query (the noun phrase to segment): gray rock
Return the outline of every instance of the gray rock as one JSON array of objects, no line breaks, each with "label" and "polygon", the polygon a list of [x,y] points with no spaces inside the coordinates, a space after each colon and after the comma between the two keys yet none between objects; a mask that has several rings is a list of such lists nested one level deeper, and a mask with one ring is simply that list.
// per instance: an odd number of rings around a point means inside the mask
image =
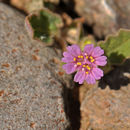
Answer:
[{"label": "gray rock", "polygon": [[114,33],[120,28],[125,28],[130,29],[130,15],[129,17],[130,9],[130,1],[128,0],[92,0],[75,0],[75,8],[79,15],[85,17],[87,24],[92,25],[93,25],[94,33],[99,37],[105,36],[108,34]]},{"label": "gray rock", "polygon": [[11,8],[4,4],[0,3],[0,130],[28,130],[32,129],[41,130],[63,130],[69,127],[70,123],[66,116],[64,106],[67,110],[66,102],[68,102],[66,96],[67,98],[67,93],[64,91],[71,86],[70,81],[71,77],[67,76],[63,73],[60,65],[61,51],[53,47],[44,47],[45,44],[34,41],[28,37],[28,35],[24,27],[24,19],[25,17],[14,9]]}]

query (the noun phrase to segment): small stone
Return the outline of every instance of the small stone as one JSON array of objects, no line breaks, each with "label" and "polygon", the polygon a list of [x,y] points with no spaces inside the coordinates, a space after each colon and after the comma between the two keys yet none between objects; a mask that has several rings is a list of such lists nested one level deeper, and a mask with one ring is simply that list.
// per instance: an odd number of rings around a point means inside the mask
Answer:
[{"label": "small stone", "polygon": [[33,60],[37,60],[35,61],[40,60],[40,57],[36,55],[32,55]]},{"label": "small stone", "polygon": [[7,67],[7,69],[10,65],[7,63],[3,64],[2,63],[2,67]]},{"label": "small stone", "polygon": [[0,92],[0,96],[2,96],[4,94],[4,90],[1,90]]},{"label": "small stone", "polygon": [[36,124],[33,122],[31,122],[30,125],[31,128],[34,128]]}]

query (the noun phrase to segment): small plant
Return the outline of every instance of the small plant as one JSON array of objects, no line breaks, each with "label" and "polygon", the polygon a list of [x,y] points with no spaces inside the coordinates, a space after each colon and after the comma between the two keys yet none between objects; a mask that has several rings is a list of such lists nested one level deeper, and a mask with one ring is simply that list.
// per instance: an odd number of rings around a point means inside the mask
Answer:
[{"label": "small plant", "polygon": [[[85,43],[84,41],[84,44],[86,44],[83,51],[82,52],[78,45],[74,45],[70,46],[67,47],[67,51],[63,53],[64,58],[62,58],[62,62],[64,62],[66,63],[63,67],[67,74],[70,74],[76,71],[77,71],[76,76],[75,74],[74,80],[75,82],[79,82],[79,84],[81,84],[86,80],[88,84],[93,84],[102,77],[103,77],[103,70],[105,74],[112,70],[113,66],[121,65],[124,61],[130,57],[130,31],[125,29],[121,29],[116,35],[111,35],[107,37],[105,41],[101,41],[96,44]],[[103,66],[102,69],[101,69],[97,66]],[[94,45],[99,45],[96,47],[94,47]],[[107,56],[103,56],[104,53]],[[82,49],[82,45],[79,44],[81,47]]]},{"label": "small plant", "polygon": [[78,45],[74,45],[70,46],[67,47],[67,51],[63,53],[64,58],[62,58],[62,61],[66,63],[66,64],[63,65],[63,69],[65,70],[67,74],[70,74],[76,71],[77,71],[76,76],[75,74],[74,80],[75,82],[79,82],[79,84],[83,84],[84,80],[86,80],[88,84],[93,84],[103,76],[103,71],[97,66],[102,66],[106,65],[107,61],[106,62],[107,57],[102,55],[104,54],[104,50],[99,47],[94,47],[94,45],[93,44],[90,44],[86,45],[83,51],[81,51]]}]

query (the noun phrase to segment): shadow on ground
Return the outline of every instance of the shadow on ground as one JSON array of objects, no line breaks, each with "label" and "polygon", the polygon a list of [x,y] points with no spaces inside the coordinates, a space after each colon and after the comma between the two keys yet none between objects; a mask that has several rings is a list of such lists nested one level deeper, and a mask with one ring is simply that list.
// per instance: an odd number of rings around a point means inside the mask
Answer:
[{"label": "shadow on ground", "polygon": [[110,88],[110,89],[119,90],[123,85],[123,87],[129,84],[130,82],[130,59],[128,59],[124,64],[118,67],[117,67],[112,71],[107,74],[101,79],[99,83],[99,87],[102,87],[100,88],[105,89],[108,84]]},{"label": "shadow on ground", "polygon": [[66,115],[66,117],[69,119],[70,123],[70,127],[69,127],[65,130],[79,130],[80,126],[80,104],[78,100],[79,97],[78,92],[79,94],[78,90],[78,86],[75,84],[74,83],[74,87],[70,89],[71,88],[66,88],[68,87],[64,86],[63,91],[63,95],[62,95],[64,100],[64,104],[65,104],[64,108]]}]

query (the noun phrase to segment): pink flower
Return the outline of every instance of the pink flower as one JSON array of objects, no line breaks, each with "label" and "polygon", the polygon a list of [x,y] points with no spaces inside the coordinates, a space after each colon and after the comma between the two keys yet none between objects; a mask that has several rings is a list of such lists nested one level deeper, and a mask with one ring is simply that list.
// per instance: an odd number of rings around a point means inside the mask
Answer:
[{"label": "pink flower", "polygon": [[107,61],[106,62],[107,57],[102,55],[104,54],[104,51],[99,47],[94,47],[94,45],[93,44],[90,44],[86,45],[83,52],[80,49],[78,45],[74,45],[70,46],[67,47],[67,51],[63,53],[64,58],[61,60],[67,64],[63,65],[63,69],[65,70],[67,74],[70,74],[76,71],[77,71],[76,76],[75,74],[74,80],[75,82],[79,82],[79,84],[81,84],[86,80],[88,84],[93,84],[103,76],[103,71],[97,66],[102,66],[106,65]]}]

